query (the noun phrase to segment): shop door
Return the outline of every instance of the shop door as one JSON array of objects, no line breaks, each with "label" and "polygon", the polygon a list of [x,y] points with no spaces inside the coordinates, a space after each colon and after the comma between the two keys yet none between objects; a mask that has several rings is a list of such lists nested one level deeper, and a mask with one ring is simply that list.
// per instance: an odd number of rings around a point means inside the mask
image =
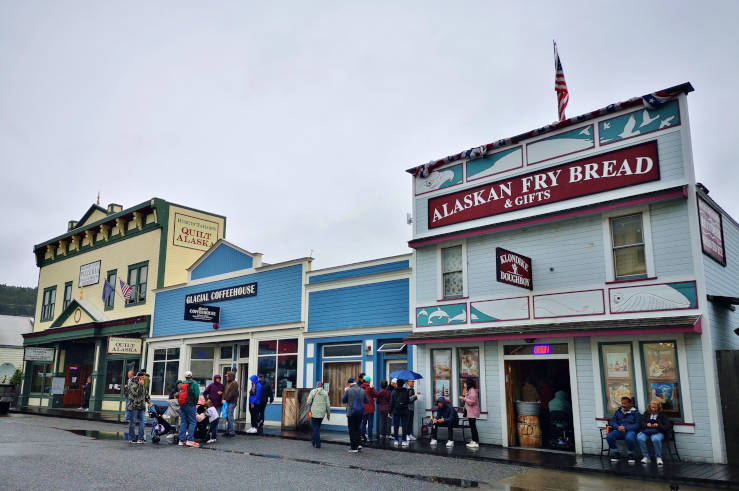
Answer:
[{"label": "shop door", "polygon": [[71,365],[67,367],[65,375],[65,389],[63,397],[63,407],[81,407],[82,403],[82,390],[87,378],[90,373],[90,366]]},{"label": "shop door", "polygon": [[249,384],[248,375],[248,363],[239,364],[239,368],[237,373],[238,377],[240,390],[241,390],[240,397],[241,402],[234,417],[239,418],[245,417],[248,413],[248,382]]},{"label": "shop door", "polygon": [[505,371],[506,408],[507,420],[508,446],[517,446],[518,443],[516,423],[515,400],[515,389],[519,386],[517,376],[518,372],[512,369],[512,363],[509,361],[505,361],[504,369]]},{"label": "shop door", "polygon": [[736,437],[739,433],[739,421],[736,416],[735,409],[739,404],[739,380],[736,376],[739,371],[739,350],[717,350],[716,353],[720,395],[724,426],[724,432],[728,464],[739,464],[739,441]]},{"label": "shop door", "polygon": [[394,371],[406,369],[408,365],[407,360],[386,360],[385,365],[385,378],[389,383],[391,379],[389,374]]}]

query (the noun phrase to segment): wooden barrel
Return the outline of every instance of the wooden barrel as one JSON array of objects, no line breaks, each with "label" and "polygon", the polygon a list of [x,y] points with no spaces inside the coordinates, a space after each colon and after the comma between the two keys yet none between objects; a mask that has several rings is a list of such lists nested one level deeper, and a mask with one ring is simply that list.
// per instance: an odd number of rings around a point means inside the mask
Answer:
[{"label": "wooden barrel", "polygon": [[530,448],[541,448],[542,444],[542,434],[538,416],[526,415],[519,415],[517,426],[520,446]]}]

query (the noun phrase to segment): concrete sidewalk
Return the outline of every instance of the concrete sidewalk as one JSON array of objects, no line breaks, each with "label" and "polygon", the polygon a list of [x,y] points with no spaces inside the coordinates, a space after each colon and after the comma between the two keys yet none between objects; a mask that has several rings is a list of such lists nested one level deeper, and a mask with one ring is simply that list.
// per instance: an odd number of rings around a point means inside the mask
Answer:
[{"label": "concrete sidewalk", "polygon": [[[531,467],[585,473],[607,475],[665,483],[672,485],[691,484],[716,488],[739,488],[739,467],[730,465],[676,462],[665,462],[665,466],[630,464],[624,461],[614,464],[607,458],[594,455],[577,455],[567,452],[545,451],[510,448],[495,445],[481,444],[479,449],[469,450],[462,441],[457,442],[453,448],[447,448],[443,443],[432,448],[426,438],[410,442],[409,447],[394,447],[392,439],[383,439],[370,442],[367,447],[392,451],[432,455],[442,457],[467,459],[485,462],[507,463]],[[21,413],[105,422],[124,423],[122,415],[105,414],[65,409],[39,409],[34,408],[12,411]],[[310,441],[311,433],[285,430],[275,427],[265,427],[263,435],[286,439]],[[321,435],[322,441],[329,444],[348,446],[348,433],[332,430],[322,430]],[[236,426],[237,433],[250,437],[245,432],[249,426],[243,422],[238,422]]]}]

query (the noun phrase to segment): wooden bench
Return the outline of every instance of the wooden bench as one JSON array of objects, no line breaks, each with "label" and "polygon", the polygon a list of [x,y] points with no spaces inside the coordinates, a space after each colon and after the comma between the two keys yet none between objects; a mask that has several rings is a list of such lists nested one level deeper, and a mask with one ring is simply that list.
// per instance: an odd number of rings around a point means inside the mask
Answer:
[{"label": "wooden bench", "polygon": [[[681,461],[676,444],[675,437],[675,433],[673,428],[671,428],[665,433],[665,437],[662,444],[663,449],[667,449],[667,453],[670,455],[670,459],[674,462],[681,462]],[[601,448],[600,455],[602,456],[611,457],[611,449],[609,446],[606,439],[607,431],[607,427],[600,427],[601,441]],[[639,452],[638,445],[637,443],[637,452]],[[650,440],[647,444],[651,445]]]}]

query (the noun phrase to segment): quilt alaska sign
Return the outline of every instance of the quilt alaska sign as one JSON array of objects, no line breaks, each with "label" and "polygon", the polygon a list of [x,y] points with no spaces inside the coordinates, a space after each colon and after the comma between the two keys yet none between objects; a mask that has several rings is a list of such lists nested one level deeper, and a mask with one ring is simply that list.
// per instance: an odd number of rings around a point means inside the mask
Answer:
[{"label": "quilt alaska sign", "polygon": [[428,228],[435,228],[476,219],[557,202],[639,184],[660,180],[658,153],[656,140],[594,156],[464,190],[432,198],[428,202]]}]

